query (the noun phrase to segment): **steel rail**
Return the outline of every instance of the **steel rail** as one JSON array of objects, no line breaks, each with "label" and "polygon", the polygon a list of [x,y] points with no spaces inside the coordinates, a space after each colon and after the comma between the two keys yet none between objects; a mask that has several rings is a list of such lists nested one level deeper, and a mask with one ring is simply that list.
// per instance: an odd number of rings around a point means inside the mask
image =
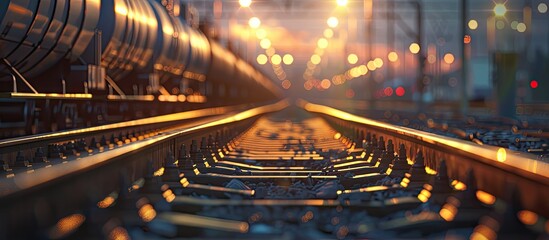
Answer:
[{"label": "steel rail", "polygon": [[[515,188],[519,191],[523,207],[528,210],[534,210],[545,216],[549,216],[549,205],[545,203],[549,196],[549,164],[538,160],[535,155],[487,145],[480,145],[470,142],[377,121],[362,117],[327,106],[316,104],[302,100],[298,100],[297,105],[310,112],[328,116],[333,124],[340,123],[344,128],[365,130],[375,134],[379,137],[383,136],[386,140],[392,139],[396,146],[402,143],[409,149],[421,149],[426,159],[426,165],[432,169],[437,169],[442,159],[447,163],[449,177],[457,180],[465,181],[469,171],[473,171],[479,188],[501,198],[509,200],[509,192],[511,188]],[[409,158],[414,159],[415,152]]]},{"label": "steel rail", "polygon": [[[99,168],[104,165],[114,161],[131,158],[134,161],[139,158],[138,154],[143,150],[160,151],[157,149],[152,149],[157,145],[167,143],[170,145],[162,154],[174,148],[175,139],[213,127],[234,123],[248,119],[267,113],[282,110],[288,106],[288,100],[283,100],[276,103],[262,106],[238,112],[233,112],[200,120],[185,124],[176,129],[164,133],[149,139],[122,146],[115,149],[82,157],[62,164],[58,164],[51,167],[35,169],[32,173],[24,174],[18,174],[13,177],[9,178],[0,179],[0,202],[9,198],[13,199],[37,187],[51,183],[61,179],[67,179],[71,177],[78,177],[78,174]],[[139,165],[145,165],[142,161]],[[95,184],[91,182],[87,184]]]},{"label": "steel rail", "polygon": [[215,107],[170,114],[116,123],[86,128],[49,133],[40,134],[0,140],[0,154],[19,150],[32,148],[41,146],[56,142],[81,138],[94,134],[108,132],[119,131],[131,128],[135,128],[147,126],[148,127],[164,124],[169,124],[175,122],[219,115],[226,114],[233,111],[241,111],[250,107],[246,105],[238,105],[234,106]]}]

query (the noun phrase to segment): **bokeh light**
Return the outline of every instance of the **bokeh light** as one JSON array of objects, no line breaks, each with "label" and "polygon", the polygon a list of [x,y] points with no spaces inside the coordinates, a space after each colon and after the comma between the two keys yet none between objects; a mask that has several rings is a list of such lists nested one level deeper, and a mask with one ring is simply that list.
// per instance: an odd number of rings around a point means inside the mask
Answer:
[{"label": "bokeh light", "polygon": [[393,94],[393,89],[390,87],[386,87],[383,91],[384,95],[387,96],[392,96]]},{"label": "bokeh light", "polygon": [[250,6],[252,2],[252,0],[239,0],[239,3],[241,7],[250,7]]},{"label": "bokeh light", "polygon": [[518,23],[516,29],[518,32],[522,32],[521,33],[526,31],[526,27],[527,28],[525,23]]},{"label": "bokeh light", "polygon": [[261,23],[260,19],[256,17],[253,17],[249,19],[248,23],[250,27],[255,29],[259,27],[261,24]]},{"label": "bokeh light", "polygon": [[429,54],[427,57],[427,62],[431,64],[434,64],[435,63],[437,59],[435,55]]},{"label": "bokeh light", "polygon": [[273,48],[271,47],[267,49],[266,49],[265,53],[266,51],[267,56],[273,56],[276,52],[277,51]]},{"label": "bokeh light", "polygon": [[455,60],[455,58],[453,54],[451,53],[447,53],[443,56],[445,57],[443,58],[445,63],[450,64],[452,64]]},{"label": "bokeh light", "polygon": [[532,80],[530,83],[530,87],[533,89],[536,89],[539,85],[537,81],[536,80]]},{"label": "bokeh light", "polygon": [[294,59],[292,55],[290,54],[286,54],[283,56],[283,60],[284,64],[289,65],[291,65],[293,63]]},{"label": "bokeh light", "polygon": [[468,27],[472,30],[476,30],[478,27],[478,22],[475,20],[473,19],[468,22]]},{"label": "bokeh light", "polygon": [[464,38],[464,43],[467,44],[471,43],[471,36],[469,35],[465,35]]},{"label": "bokeh light", "polygon": [[373,61],[376,68],[380,68],[382,67],[384,63],[382,59],[380,58],[375,58],[374,61]]},{"label": "bokeh light", "polygon": [[369,71],[373,71],[376,70],[376,66],[374,62],[375,61],[370,61],[367,63],[367,67]]},{"label": "bokeh light", "polygon": [[319,55],[315,54],[313,55],[312,55],[310,59],[311,63],[316,64],[314,65],[318,65],[321,61],[321,57]]},{"label": "bokeh light", "polygon": [[329,19],[328,17],[327,24],[328,26],[332,28],[334,28],[338,26],[339,22],[339,20],[335,17],[330,17]]},{"label": "bokeh light", "polygon": [[328,40],[324,38],[320,38],[317,42],[317,44],[318,48],[319,48],[323,49],[328,47]]},{"label": "bokeh light", "polygon": [[275,65],[279,65],[281,63],[282,59],[280,55],[276,54],[274,54],[271,58],[271,63]]},{"label": "bokeh light", "polygon": [[334,34],[333,30],[328,28],[329,29],[325,29],[323,33],[324,37],[327,38],[332,38]]},{"label": "bokeh light", "polygon": [[512,21],[510,25],[513,30],[517,30],[517,25],[520,23],[517,21]]},{"label": "bokeh light", "polygon": [[498,20],[496,23],[496,28],[500,30],[504,29],[505,27],[505,22],[501,20]]},{"label": "bokeh light", "polygon": [[264,54],[260,54],[258,55],[256,61],[257,59],[258,64],[263,65],[267,63],[268,59],[268,57]]},{"label": "bokeh light", "polygon": [[507,11],[507,9],[505,5],[500,3],[498,4],[496,4],[493,10],[496,16],[500,16],[500,17],[505,15]]},{"label": "bokeh light", "polygon": [[543,14],[543,13],[547,13],[548,9],[548,5],[545,3],[539,3],[537,7],[538,11]]},{"label": "bokeh light", "polygon": [[320,82],[320,86],[324,89],[326,89],[330,88],[331,84],[331,81],[328,79],[324,79]]},{"label": "bokeh light", "polygon": [[388,59],[390,62],[394,62],[398,61],[398,55],[397,53],[393,51],[394,52],[390,52],[388,55]]},{"label": "bokeh light", "polygon": [[287,80],[282,81],[282,82],[281,84],[284,89],[289,89],[291,86],[292,85],[290,81],[286,79]]},{"label": "bokeh light", "polygon": [[337,5],[340,6],[346,6],[348,2],[348,0],[336,0]]},{"label": "bokeh light", "polygon": [[271,46],[271,42],[270,40],[265,38],[266,39],[262,39],[260,42],[260,44],[261,48],[265,49],[269,49]]},{"label": "bokeh light", "polygon": [[410,43],[409,49],[411,53],[415,54],[419,53],[420,49],[421,49],[419,44],[417,43],[412,43],[411,45]]},{"label": "bokeh light", "polygon": [[397,96],[401,97],[405,95],[405,91],[404,87],[400,86],[396,88],[395,93]]},{"label": "bokeh light", "polygon": [[348,55],[347,60],[349,64],[356,64],[358,61],[358,56],[355,54],[352,53]]}]

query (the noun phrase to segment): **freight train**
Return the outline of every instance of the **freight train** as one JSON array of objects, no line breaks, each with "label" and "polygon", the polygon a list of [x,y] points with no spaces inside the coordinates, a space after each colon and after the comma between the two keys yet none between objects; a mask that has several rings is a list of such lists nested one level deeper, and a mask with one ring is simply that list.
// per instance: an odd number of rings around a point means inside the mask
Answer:
[{"label": "freight train", "polygon": [[2,0],[0,4],[0,115],[0,128],[8,131],[3,131],[1,136],[30,134],[138,118],[191,109],[267,101],[282,97],[281,91],[272,81],[245,61],[189,24],[188,13],[191,7],[176,0],[36,0]]}]

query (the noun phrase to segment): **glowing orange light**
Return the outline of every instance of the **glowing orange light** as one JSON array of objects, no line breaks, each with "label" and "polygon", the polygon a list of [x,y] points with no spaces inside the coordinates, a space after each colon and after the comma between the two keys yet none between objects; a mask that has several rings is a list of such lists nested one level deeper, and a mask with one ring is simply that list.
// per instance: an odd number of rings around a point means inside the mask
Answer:
[{"label": "glowing orange light", "polygon": [[388,59],[390,62],[394,62],[398,61],[398,54],[395,52],[390,52],[388,55]]},{"label": "glowing orange light", "polygon": [[328,40],[324,38],[320,38],[317,42],[317,46],[322,49],[327,48],[329,43],[328,44]]},{"label": "glowing orange light", "polygon": [[359,67],[358,65],[358,70],[360,74],[360,75],[364,75],[367,74],[368,70],[367,66],[365,65],[360,65]]},{"label": "glowing orange light", "polygon": [[289,65],[291,65],[293,63],[294,59],[292,55],[290,54],[285,54],[283,58],[283,60],[284,64]]},{"label": "glowing orange light", "polygon": [[304,88],[308,91],[312,89],[313,88],[313,84],[309,81],[306,81],[304,84]]},{"label": "glowing orange light", "polygon": [[525,224],[528,225],[534,225],[538,220],[538,215],[535,213],[530,211],[524,210],[522,210],[517,213],[518,218]]},{"label": "glowing orange light", "polygon": [[58,221],[54,228],[52,228],[49,234],[50,238],[62,238],[68,235],[80,227],[85,220],[86,219],[84,215],[80,214],[73,214],[63,218]]},{"label": "glowing orange light", "polygon": [[356,64],[358,61],[358,56],[355,54],[352,53],[348,55],[347,60],[349,64]]},{"label": "glowing orange light", "polygon": [[116,192],[114,192],[110,194],[102,200],[97,203],[97,206],[100,208],[106,208],[111,206],[115,201],[118,195]]},{"label": "glowing orange light", "polygon": [[148,204],[143,205],[138,211],[139,216],[140,216],[143,221],[148,222],[152,221],[156,216],[156,212],[153,207],[153,206],[147,203]]},{"label": "glowing orange light", "polygon": [[506,150],[503,148],[499,148],[497,152],[497,161],[501,162],[505,162],[506,160]]},{"label": "glowing orange light", "polygon": [[259,64],[262,65],[266,64],[268,62],[268,58],[267,56],[263,54],[259,54],[257,57],[257,59],[256,59]]},{"label": "glowing orange light", "polygon": [[382,59],[380,58],[375,58],[374,61],[373,61],[376,68],[381,68],[383,65],[384,64]]},{"label": "glowing orange light", "polygon": [[113,230],[112,229],[108,235],[108,239],[126,240],[131,239],[129,236],[128,232],[123,227],[117,226]]},{"label": "glowing orange light", "polygon": [[272,56],[271,59],[272,64],[277,65],[279,65],[282,61],[282,57],[280,55],[276,54]]},{"label": "glowing orange light", "polygon": [[465,35],[464,38],[464,43],[467,44],[471,43],[471,36],[469,35]]},{"label": "glowing orange light", "polygon": [[313,64],[317,65],[320,64],[321,61],[321,57],[319,55],[315,54],[313,55],[312,55],[310,60]]},{"label": "glowing orange light", "polygon": [[370,61],[367,63],[367,67],[369,71],[373,71],[376,70],[376,66],[374,62],[375,61]]},{"label": "glowing orange light", "polygon": [[411,53],[415,54],[419,53],[420,49],[421,49],[419,44],[417,43],[412,43],[411,45],[410,43],[409,49]]},{"label": "glowing orange light", "polygon": [[289,89],[291,87],[291,83],[290,81],[286,79],[286,81],[285,79],[282,83],[282,87],[285,89]]},{"label": "glowing orange light", "polygon": [[489,205],[490,205],[494,204],[496,200],[495,196],[492,195],[486,192],[479,190],[477,190],[476,195],[477,199],[483,203]]},{"label": "glowing orange light", "polygon": [[320,85],[323,89],[327,89],[330,88],[331,84],[331,81],[328,79],[323,79],[320,84]]},{"label": "glowing orange light", "polygon": [[450,53],[446,53],[444,56],[444,61],[448,64],[452,64],[455,60],[455,59],[454,55]]}]

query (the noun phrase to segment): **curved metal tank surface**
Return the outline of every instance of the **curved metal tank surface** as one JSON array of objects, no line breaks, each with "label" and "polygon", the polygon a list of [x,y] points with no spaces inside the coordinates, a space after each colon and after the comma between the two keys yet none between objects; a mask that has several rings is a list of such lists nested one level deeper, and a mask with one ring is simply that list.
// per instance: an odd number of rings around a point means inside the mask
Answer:
[{"label": "curved metal tank surface", "polygon": [[[114,0],[110,1],[104,1],[101,8],[101,16],[99,24],[103,33],[102,38],[103,53],[102,56],[102,66],[107,67],[107,74],[115,80],[120,80],[134,69],[146,66],[151,60],[153,53],[153,47],[155,46],[158,24],[153,11],[149,3],[144,0],[125,1],[121,0]],[[93,53],[93,51],[87,50],[86,54]],[[88,47],[93,49],[93,45]]]},{"label": "curved metal tank surface", "polygon": [[80,0],[71,0],[69,2],[68,17],[66,20],[65,25],[53,49],[44,57],[38,61],[36,65],[40,67],[36,67],[28,65],[21,68],[21,71],[25,73],[30,76],[34,76],[51,67],[64,57],[71,49],[77,37],[80,30],[81,25],[85,17],[84,10],[84,2]]},{"label": "curved metal tank surface", "polygon": [[[35,15],[36,8],[38,7],[38,2],[29,0],[19,0],[15,1],[8,1],[7,6],[4,10],[3,17],[0,23],[0,45],[0,58],[6,58],[13,65],[17,63],[12,61],[9,57],[18,47],[24,43],[28,31],[31,27],[32,22]],[[5,67],[2,63],[0,70],[4,69]]]},{"label": "curved metal tank surface", "polygon": [[194,61],[189,61],[189,64],[185,70],[183,76],[186,78],[202,81],[206,80],[205,79],[205,75],[207,72],[209,67],[211,55],[210,45],[208,40],[202,33],[195,30],[186,25],[184,25],[186,29],[189,34],[190,53],[189,57]]},{"label": "curved metal tank surface", "polygon": [[[176,75],[182,75],[184,69],[187,64],[189,51],[189,43],[188,34],[184,32],[180,20],[168,15],[163,6],[162,6],[157,2],[151,2],[159,24],[157,36],[157,43],[155,47],[154,60],[154,68],[156,71],[170,73]],[[169,77],[165,74],[161,74],[161,79],[164,80]]]},{"label": "curved metal tank surface", "polygon": [[218,43],[214,41],[209,41],[211,48],[211,62],[210,67],[207,73],[207,81],[222,82],[229,82],[234,79],[236,58],[233,53],[229,51],[224,48]]},{"label": "curved metal tank surface", "polygon": [[[18,63],[14,63],[15,67],[22,71],[33,68],[43,59],[55,48],[57,41],[58,41],[65,26],[65,21],[67,17],[69,8],[67,0],[57,0],[55,3],[55,7],[46,31],[40,43],[40,47],[35,48],[25,59],[24,61]],[[41,70],[47,70],[45,69],[38,69]]]},{"label": "curved metal tank surface", "polygon": [[34,76],[50,68],[65,56],[70,53],[73,58],[77,58],[89,43],[91,39],[98,20],[100,0],[74,0],[70,1],[62,0],[44,0],[40,1],[22,0],[3,1],[7,6],[6,11],[1,13],[2,19],[0,26],[0,47],[0,58],[5,58],[22,73],[26,76]]}]

